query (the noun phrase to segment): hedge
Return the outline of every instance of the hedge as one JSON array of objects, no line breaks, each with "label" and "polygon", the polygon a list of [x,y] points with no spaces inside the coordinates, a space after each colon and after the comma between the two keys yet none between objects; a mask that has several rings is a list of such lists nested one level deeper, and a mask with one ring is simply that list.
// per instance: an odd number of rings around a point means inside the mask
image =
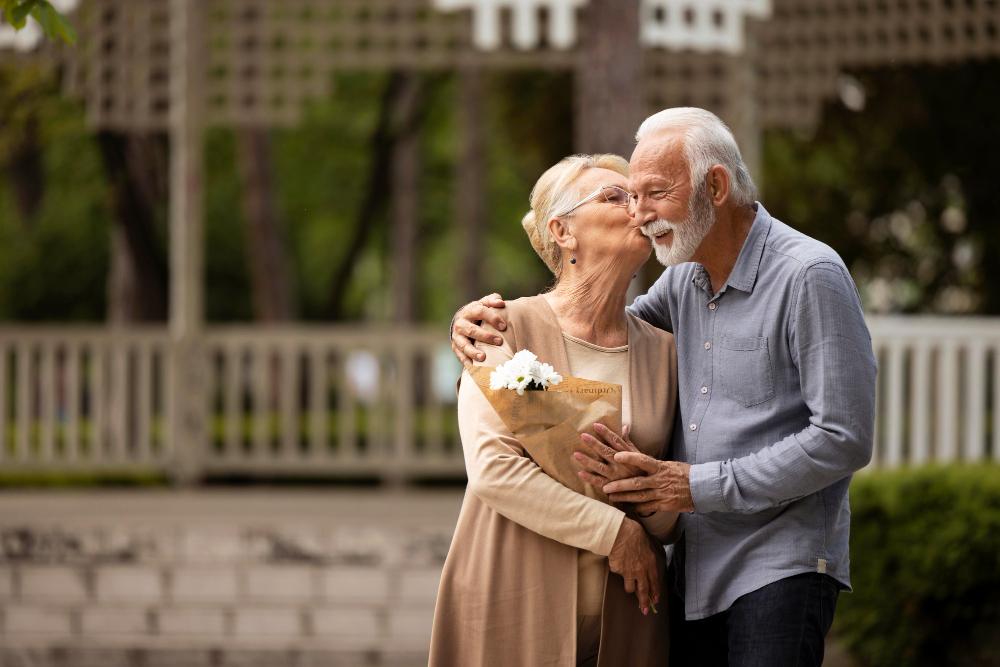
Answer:
[{"label": "hedge", "polygon": [[852,519],[851,552],[853,593],[841,595],[833,632],[862,665],[922,666],[927,665],[1000,665],[1000,465],[919,468],[857,475],[851,487]]}]

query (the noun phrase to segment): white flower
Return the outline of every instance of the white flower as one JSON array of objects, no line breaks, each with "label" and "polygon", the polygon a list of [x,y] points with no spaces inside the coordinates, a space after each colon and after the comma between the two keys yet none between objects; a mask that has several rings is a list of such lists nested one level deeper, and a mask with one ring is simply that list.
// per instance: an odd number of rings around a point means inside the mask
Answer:
[{"label": "white flower", "polygon": [[490,388],[494,390],[505,389],[514,390],[520,395],[533,384],[542,389],[558,384],[563,379],[550,364],[539,362],[536,355],[527,350],[521,350],[515,354],[513,358],[507,362],[498,366],[490,375]]}]

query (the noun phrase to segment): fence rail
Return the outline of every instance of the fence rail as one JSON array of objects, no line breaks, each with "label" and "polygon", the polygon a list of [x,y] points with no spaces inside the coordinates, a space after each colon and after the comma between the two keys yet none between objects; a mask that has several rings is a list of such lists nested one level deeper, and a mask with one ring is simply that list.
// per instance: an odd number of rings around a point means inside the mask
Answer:
[{"label": "fence rail", "polygon": [[[162,471],[174,475],[182,451],[197,475],[266,475],[371,477],[395,481],[428,476],[461,477],[464,468],[455,417],[454,381],[459,370],[439,329],[420,328],[401,335],[397,329],[301,325],[282,328],[250,326],[208,328],[193,348],[176,346],[165,328],[117,328],[49,326],[0,327],[0,467],[6,470],[90,471]],[[880,369],[874,467],[890,467],[931,462],[1000,460],[1000,318],[870,317],[869,322]],[[199,356],[206,418],[192,439],[190,428],[179,429],[173,386],[181,349]]]}]

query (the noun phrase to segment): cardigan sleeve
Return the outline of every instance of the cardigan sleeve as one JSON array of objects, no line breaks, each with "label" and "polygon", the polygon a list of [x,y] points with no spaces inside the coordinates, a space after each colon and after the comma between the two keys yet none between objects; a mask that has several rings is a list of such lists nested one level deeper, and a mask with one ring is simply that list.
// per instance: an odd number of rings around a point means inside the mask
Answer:
[{"label": "cardigan sleeve", "polygon": [[[519,442],[507,428],[471,377],[461,383],[458,398],[459,429],[463,447],[468,478],[468,490],[501,515],[537,533],[570,546],[606,556],[610,553],[625,515],[621,510],[573,491],[548,476],[526,454]],[[488,357],[481,365],[495,366],[511,358],[514,353],[505,337],[503,346],[485,345],[481,347]]]}]

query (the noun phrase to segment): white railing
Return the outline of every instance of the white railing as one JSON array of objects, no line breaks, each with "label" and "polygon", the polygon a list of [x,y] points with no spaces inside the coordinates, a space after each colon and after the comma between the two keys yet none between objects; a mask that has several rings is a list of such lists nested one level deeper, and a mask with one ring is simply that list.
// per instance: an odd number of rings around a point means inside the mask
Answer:
[{"label": "white railing", "polygon": [[170,412],[165,389],[172,368],[168,335],[161,329],[132,328],[125,330],[94,328],[19,327],[0,329],[0,465],[4,468],[51,468],[87,470],[163,469],[173,459]]},{"label": "white railing", "polygon": [[878,414],[873,462],[875,466],[894,467],[904,464],[918,465],[932,461],[1000,461],[1000,318],[889,317],[868,318],[879,367]]},{"label": "white railing", "polygon": [[[438,328],[398,329],[298,325],[280,329],[250,326],[208,328],[194,348],[204,364],[205,387],[197,387],[206,404],[204,424],[179,428],[170,389],[180,358],[165,328],[0,327],[0,468],[7,470],[106,471],[150,470],[178,476],[180,454],[196,475],[281,475],[367,477],[394,481],[432,476],[461,477],[464,468],[456,427],[454,381],[459,370]],[[869,322],[880,367],[874,468],[931,462],[1000,460],[1000,318],[870,317]]]},{"label": "white railing", "polygon": [[349,474],[398,479],[422,475],[457,475],[464,470],[455,417],[455,383],[460,367],[451,355],[443,330],[353,329],[302,327],[270,330],[258,328],[216,328],[205,336],[210,373],[209,412],[213,423],[200,465],[206,473],[234,473]]}]

